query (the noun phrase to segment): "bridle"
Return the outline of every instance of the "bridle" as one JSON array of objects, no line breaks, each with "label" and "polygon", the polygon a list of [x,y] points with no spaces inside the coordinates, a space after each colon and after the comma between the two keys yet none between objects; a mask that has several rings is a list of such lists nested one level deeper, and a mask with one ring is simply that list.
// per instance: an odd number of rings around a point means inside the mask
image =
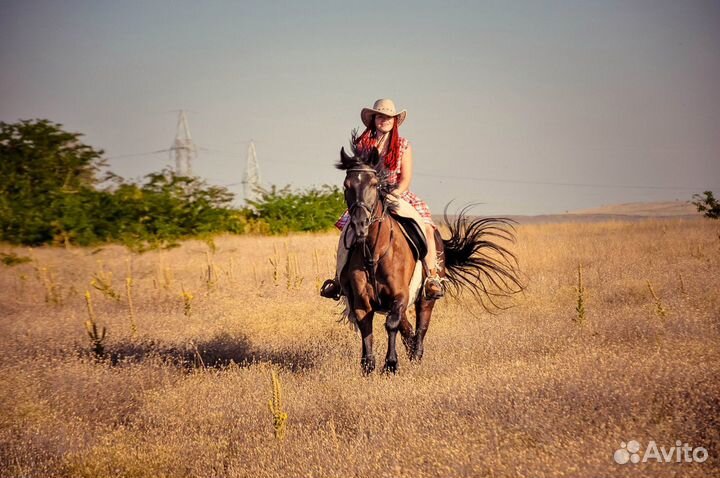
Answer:
[{"label": "bridle", "polygon": [[[380,192],[380,185],[377,185],[378,193],[377,198],[374,204],[370,205],[357,198],[348,209],[348,213],[350,216],[350,226],[354,229],[355,227],[352,221],[352,213],[359,208],[364,209],[370,217],[368,228],[375,223],[380,223],[386,220],[388,211]],[[363,241],[362,245],[363,263],[364,269],[373,283],[376,296],[378,290],[376,272],[377,265],[388,252],[392,246],[394,232],[393,221],[389,221],[390,225],[390,236],[387,248],[375,260],[374,256],[375,251],[371,249],[367,240]],[[347,240],[347,227],[343,237],[343,245],[348,251],[357,245],[357,234],[354,233],[353,242],[348,245]],[[370,173],[377,177],[377,173],[374,169],[356,168],[347,169],[345,173],[357,172]],[[378,227],[373,244],[377,244],[380,234],[380,227]],[[380,214],[376,216],[375,212],[378,202],[380,203]]]},{"label": "bridle", "polygon": [[[379,190],[379,186],[377,186],[378,192],[377,198],[374,204],[370,205],[357,197],[353,204],[349,205],[348,212],[351,218],[355,210],[359,208],[365,210],[370,218],[368,227],[377,222],[382,222],[386,216],[386,209],[384,203],[380,198]],[[377,172],[373,169],[355,168],[351,168],[346,171],[346,174],[354,172],[367,173],[377,176]],[[374,215],[378,200],[381,205],[381,212],[380,216]],[[344,243],[346,249],[350,249],[354,244],[347,245],[347,234],[345,234]],[[350,225],[354,228],[355,227],[352,221],[350,221]]]}]

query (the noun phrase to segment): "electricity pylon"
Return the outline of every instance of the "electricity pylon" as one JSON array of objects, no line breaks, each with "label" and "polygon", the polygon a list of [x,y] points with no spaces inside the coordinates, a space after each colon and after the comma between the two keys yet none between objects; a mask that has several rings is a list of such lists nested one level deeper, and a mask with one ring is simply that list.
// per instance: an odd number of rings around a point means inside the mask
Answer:
[{"label": "electricity pylon", "polygon": [[197,156],[197,148],[192,139],[189,128],[186,115],[184,110],[180,110],[178,118],[176,136],[169,150],[171,159],[174,155],[176,174],[186,176],[192,175],[192,162]]},{"label": "electricity pylon", "polygon": [[242,183],[243,183],[245,201],[252,201],[257,199],[258,195],[257,189],[260,185],[261,182],[259,165],[258,164],[255,146],[253,141],[251,140],[248,147],[246,167]]}]

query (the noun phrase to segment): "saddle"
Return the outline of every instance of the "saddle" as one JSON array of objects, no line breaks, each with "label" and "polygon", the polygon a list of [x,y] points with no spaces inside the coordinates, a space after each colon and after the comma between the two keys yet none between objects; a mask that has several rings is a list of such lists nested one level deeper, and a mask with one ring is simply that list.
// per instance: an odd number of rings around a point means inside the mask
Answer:
[{"label": "saddle", "polygon": [[422,259],[427,255],[428,248],[424,233],[421,226],[414,219],[397,215],[398,214],[391,213],[391,215],[398,223],[403,234],[411,248],[415,260],[417,261]]}]

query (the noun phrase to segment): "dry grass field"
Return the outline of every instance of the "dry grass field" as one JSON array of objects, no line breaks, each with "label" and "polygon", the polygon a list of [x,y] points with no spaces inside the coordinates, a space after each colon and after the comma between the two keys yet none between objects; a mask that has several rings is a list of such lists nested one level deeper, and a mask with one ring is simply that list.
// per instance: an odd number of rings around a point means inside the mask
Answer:
[{"label": "dry grass field", "polygon": [[[515,247],[529,287],[511,309],[490,316],[468,299],[443,299],[435,309],[422,364],[411,363],[402,354],[398,375],[361,375],[359,335],[338,320],[339,306],[317,295],[318,282],[331,274],[336,234],[277,237],[221,237],[212,245],[190,241],[176,249],[133,255],[117,245],[98,249],[0,248],[2,252],[30,257],[33,262],[0,268],[0,477],[521,477],[718,476],[720,464],[720,224],[708,219],[519,226]],[[624,441],[670,447],[678,441],[709,450],[706,462],[616,464],[612,455]],[[99,335],[105,327],[104,360],[96,360],[85,325],[89,315],[84,291],[88,290]],[[282,389],[276,411],[287,413],[284,440],[276,437],[269,402],[273,397],[272,371],[276,371]],[[386,344],[382,316],[375,321],[376,355],[381,366]],[[578,265],[582,265],[584,321],[578,320]]]}]

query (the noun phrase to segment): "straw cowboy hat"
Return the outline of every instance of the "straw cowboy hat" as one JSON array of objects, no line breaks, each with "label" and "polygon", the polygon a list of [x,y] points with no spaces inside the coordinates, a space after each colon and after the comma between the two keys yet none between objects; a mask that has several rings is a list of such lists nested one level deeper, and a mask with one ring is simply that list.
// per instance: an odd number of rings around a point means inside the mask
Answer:
[{"label": "straw cowboy hat", "polygon": [[363,123],[366,127],[370,127],[374,116],[377,114],[382,114],[391,117],[397,117],[397,126],[401,125],[406,117],[408,111],[404,110],[397,112],[393,101],[389,99],[378,99],[374,104],[372,108],[363,108],[361,112],[361,118]]}]

